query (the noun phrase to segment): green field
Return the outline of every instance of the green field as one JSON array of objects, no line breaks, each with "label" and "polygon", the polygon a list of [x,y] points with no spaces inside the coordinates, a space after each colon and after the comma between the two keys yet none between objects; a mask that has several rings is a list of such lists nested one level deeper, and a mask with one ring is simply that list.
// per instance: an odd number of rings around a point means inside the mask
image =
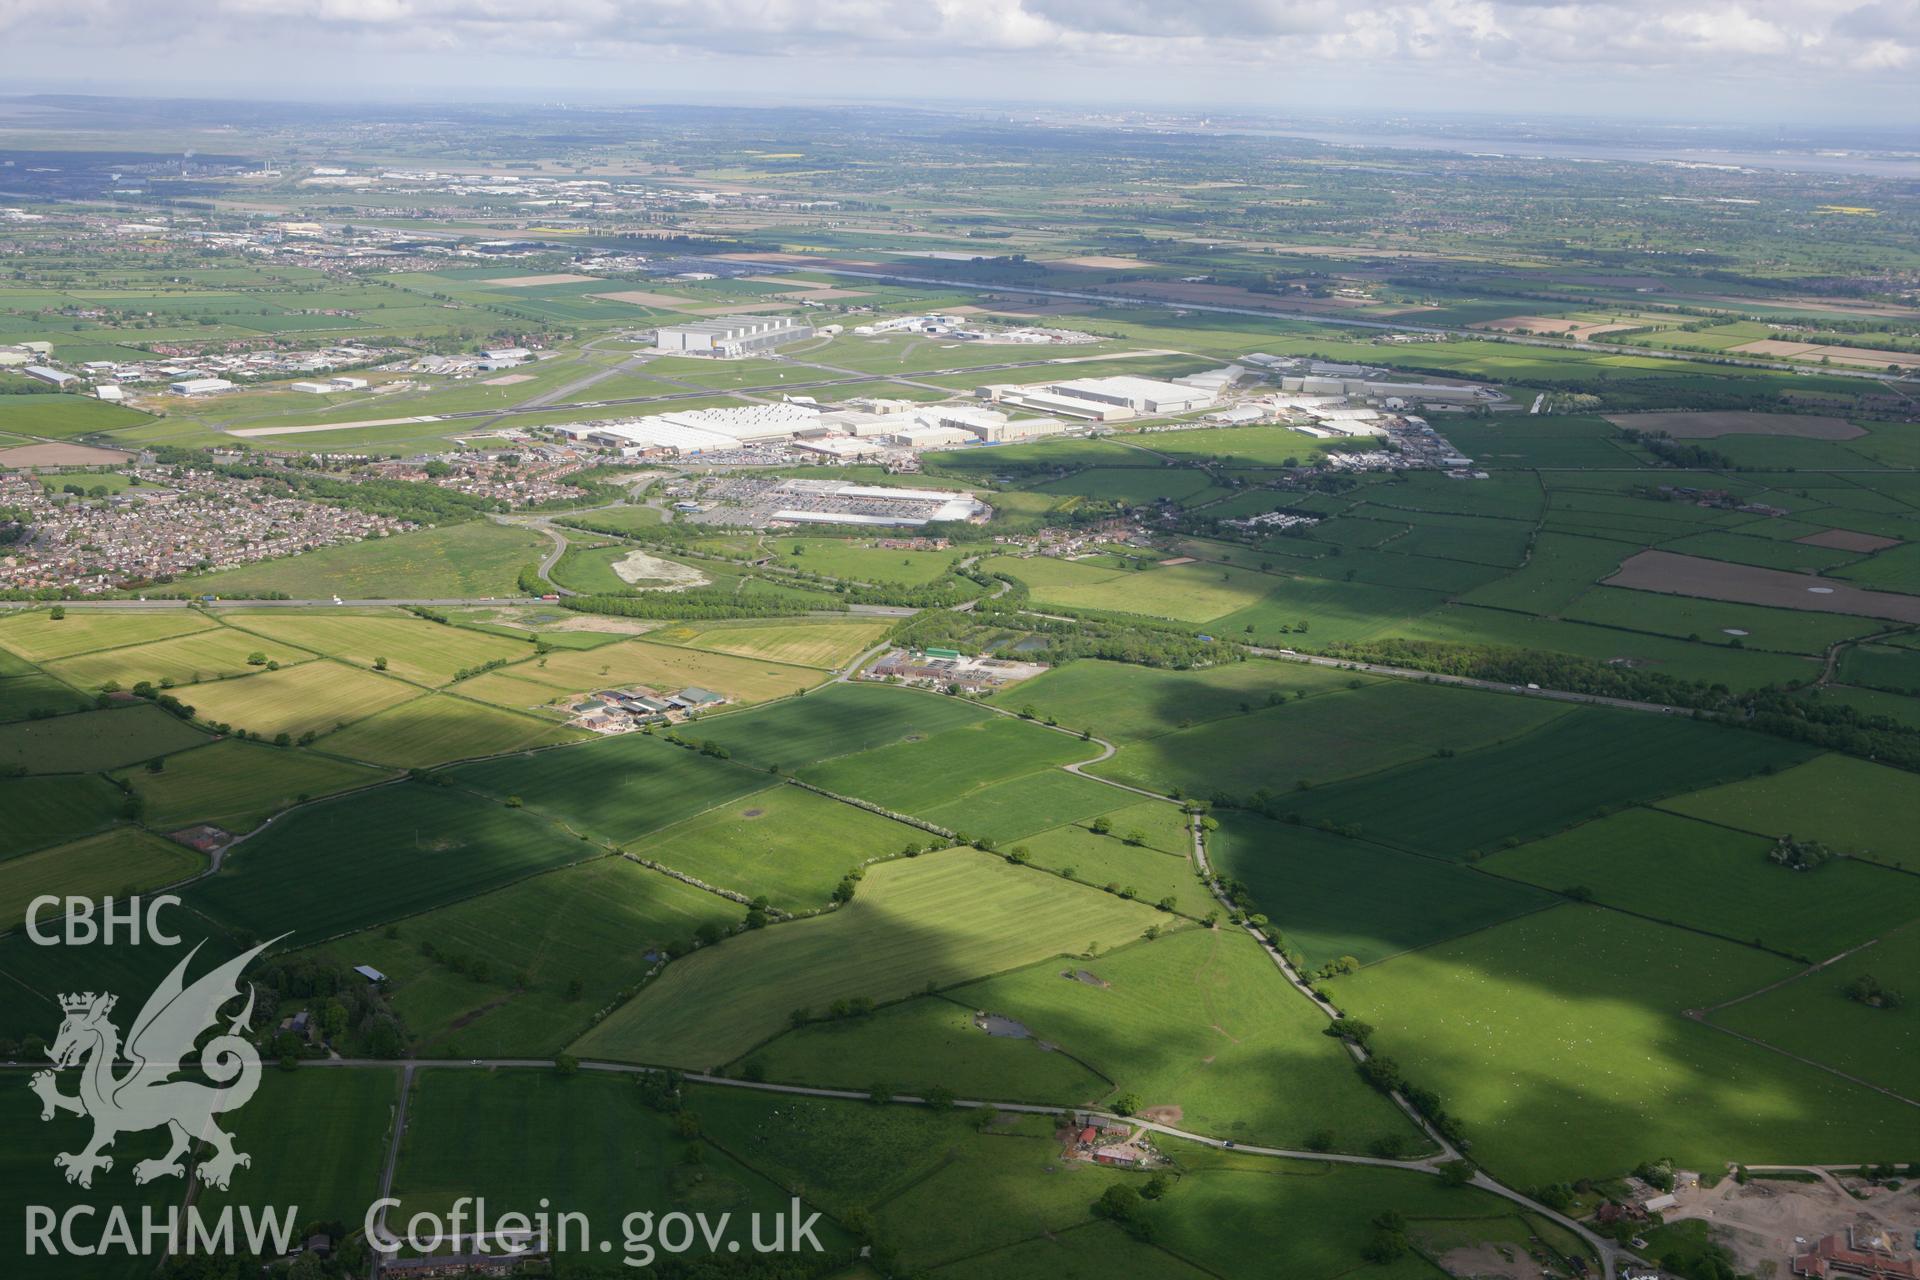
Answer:
[{"label": "green field", "polygon": [[404,768],[425,767],[583,740],[590,734],[583,730],[443,694],[415,699],[372,715],[326,737],[324,751],[381,765]]},{"label": "green field", "polygon": [[222,628],[131,647],[104,650],[49,663],[48,671],[81,688],[97,689],[112,681],[127,689],[140,682],[190,684],[229,676],[246,675],[269,662],[287,665],[308,660],[314,655],[306,650]]},{"label": "green field", "polygon": [[390,774],[302,751],[226,739],[164,758],[162,770],[133,769],[125,779],[144,803],[143,822],[154,828],[166,831],[204,822],[238,834],[250,831],[273,814],[303,800],[374,783]]},{"label": "green field", "polygon": [[449,772],[458,785],[504,799],[519,796],[528,808],[565,824],[572,831],[624,844],[719,805],[780,784],[770,775],[669,744],[662,737],[633,733],[525,756],[501,758],[458,766]]},{"label": "green field", "polygon": [[643,686],[671,693],[692,684],[721,694],[737,703],[761,701],[797,693],[821,682],[820,671],[762,659],[751,659],[635,640],[581,650],[557,651],[460,683],[462,695],[501,706],[520,708],[540,706],[561,697],[611,687]]},{"label": "green field", "polygon": [[1632,809],[1544,840],[1492,855],[1479,864],[1486,871],[1561,892],[1575,886],[1588,890],[1595,902],[1800,957],[1807,962],[1824,959],[1920,915],[1920,879],[1845,858],[1803,874],[1768,861],[1772,840],[1648,809]]},{"label": "green field", "polygon": [[1224,570],[1209,564],[1192,564],[1131,571],[1047,557],[1020,558],[1001,556],[984,560],[979,567],[984,573],[1009,575],[1029,585],[1034,603],[1138,614],[1197,623],[1219,619],[1255,605],[1281,584],[1279,578],[1244,570]]},{"label": "green field", "polygon": [[1764,735],[1644,713],[1582,708],[1514,740],[1445,759],[1426,761],[1285,798],[1284,805],[1308,822],[1358,830],[1367,838],[1414,851],[1461,858],[1550,833],[1619,807],[1790,764],[1811,755],[1809,749]]},{"label": "green field", "polygon": [[1091,771],[1136,787],[1159,789],[1172,782],[1186,794],[1245,796],[1257,791],[1288,792],[1303,782],[1322,783],[1415,760],[1443,749],[1461,751],[1520,737],[1570,712],[1567,705],[1391,680],[1291,703],[1257,707],[1251,713],[1223,718],[1130,745]]},{"label": "green field", "polygon": [[1049,731],[1009,717],[996,717],[978,724],[950,729],[920,741],[901,743],[827,761],[795,771],[803,780],[831,791],[876,802],[896,812],[920,814],[934,808],[963,801],[995,783],[1005,782],[1060,764],[1092,758],[1099,750],[1074,736]]},{"label": "green field", "polygon": [[318,952],[346,965],[371,964],[388,976],[387,990],[419,1056],[532,1056],[553,1054],[580,1033],[626,989],[638,985],[653,963],[647,956],[690,944],[702,924],[734,925],[745,915],[743,907],[622,858],[604,858],[523,881],[401,922],[339,938]]},{"label": "green field", "polygon": [[272,738],[281,733],[297,736],[307,733],[322,734],[421,695],[419,687],[332,661],[318,661],[241,678],[194,687],[189,698],[197,719]]},{"label": "green field", "polygon": [[1111,1092],[1112,1084],[1069,1052],[1061,1052],[1031,1037],[988,1036],[974,1024],[974,1008],[958,996],[919,996],[877,1011],[867,1017],[821,1022],[789,1031],[745,1056],[771,1081],[860,1089],[880,1081],[899,1091],[919,1095],[936,1088],[952,1089],[960,1097],[1067,1104],[1096,1102]]},{"label": "green field", "polygon": [[1552,904],[1552,896],[1466,868],[1244,813],[1221,812],[1219,829],[1209,838],[1209,853],[1218,871],[1246,885],[1256,910],[1267,915],[1290,951],[1298,951],[1312,967],[1346,956],[1368,964]]},{"label": "green field", "polygon": [[986,839],[1005,844],[1044,830],[1063,821],[1088,821],[1131,801],[1128,794],[1109,785],[1057,769],[1046,769],[967,792],[951,800],[924,808],[915,815],[973,840]]},{"label": "green field", "polygon": [[131,827],[117,827],[101,834],[0,861],[0,919],[8,929],[23,919],[30,900],[41,895],[125,898],[188,878],[206,866],[205,858],[192,850]]},{"label": "green field", "polygon": [[1844,989],[1861,976],[1870,976],[1912,1000],[1911,977],[1920,970],[1920,922],[1902,927],[1826,969],[1813,971],[1787,984],[1712,1013],[1711,1024],[1750,1036],[1913,1098],[1920,1093],[1920,1021],[1910,1003],[1900,1008],[1878,1008],[1850,999]]},{"label": "green field", "polygon": [[150,704],[136,702],[124,707],[0,725],[0,769],[13,768],[29,773],[83,773],[115,768],[191,747],[206,741],[206,736],[181,719]]},{"label": "green field", "polygon": [[991,714],[959,698],[940,697],[875,684],[835,683],[800,698],[746,713],[706,719],[690,734],[728,749],[737,760],[757,767],[789,770],[907,740],[922,739],[953,728],[984,722]]},{"label": "green field", "polygon": [[122,810],[124,796],[101,776],[0,778],[0,812],[7,814],[7,821],[0,824],[0,857],[5,857],[100,830],[109,825]]},{"label": "green field", "polygon": [[531,656],[531,646],[501,637],[418,619],[396,613],[376,616],[281,610],[226,613],[221,616],[235,627],[328,655],[358,667],[371,668],[383,657],[392,676],[437,687],[452,682],[457,671],[476,668],[490,661],[512,662]]},{"label": "green field", "polygon": [[[672,1116],[646,1108],[631,1080],[589,1073],[568,1079],[550,1071],[487,1071],[442,1069],[421,1073],[415,1083],[393,1194],[402,1201],[389,1220],[396,1227],[418,1212],[446,1213],[460,1196],[485,1197],[491,1214],[538,1213],[544,1200],[554,1212],[583,1213],[601,1238],[620,1248],[626,1216],[643,1206],[660,1216],[676,1211],[735,1215],[731,1236],[745,1243],[747,1215],[757,1212],[768,1220],[787,1211],[789,1195],[781,1186],[712,1146],[701,1144],[698,1163],[688,1164],[686,1140],[677,1136]],[[844,1237],[822,1222],[819,1239],[844,1248]]]},{"label": "green field", "polygon": [[528,812],[485,803],[457,790],[407,781],[360,795],[312,805],[293,813],[230,853],[219,874],[195,885],[186,896],[191,904],[215,919],[265,939],[291,930],[293,946],[310,943],[440,906],[597,854],[598,850]]},{"label": "green field", "polygon": [[891,625],[882,620],[850,619],[845,621],[733,622],[676,625],[649,632],[649,640],[799,666],[827,669],[839,668],[878,642]]},{"label": "green field", "polygon": [[1920,869],[1908,817],[1920,803],[1920,783],[1910,773],[1831,753],[1784,771],[1664,801],[1660,807],[1695,818],[1772,837],[1790,834],[1827,843],[1833,849],[1912,869]]},{"label": "green field", "polygon": [[[1364,1151],[1378,1138],[1398,1133],[1413,1151],[1424,1145],[1405,1117],[1357,1077],[1345,1049],[1323,1033],[1327,1019],[1279,978],[1271,961],[1251,939],[1231,929],[1195,929],[1088,960],[1042,964],[960,988],[950,995],[967,1006],[1015,1019],[1039,1038],[1086,1062],[1149,1107],[1179,1108],[1178,1126],[1205,1133],[1297,1149],[1306,1147],[1316,1134],[1330,1130],[1336,1150]],[[1072,977],[1079,968],[1092,973],[1097,984]],[[1274,1088],[1276,1077],[1289,1081],[1285,1089]]]},{"label": "green field", "polygon": [[319,1222],[358,1223],[379,1195],[380,1176],[399,1093],[399,1072],[395,1069],[364,1068],[349,1070],[264,1071],[256,1096],[243,1108],[222,1119],[231,1127],[237,1149],[253,1157],[250,1165],[236,1176],[228,1193],[202,1187],[195,1201],[205,1212],[226,1204],[300,1207],[296,1224]]},{"label": "green field", "polygon": [[959,551],[886,550],[861,539],[777,538],[770,543],[777,564],[808,573],[866,582],[891,582],[920,586],[945,576],[953,562],[961,557]]},{"label": "green field", "polygon": [[44,662],[100,649],[126,647],[210,629],[216,624],[189,609],[138,612],[100,609],[74,609],[58,620],[45,611],[24,612],[0,618],[0,646],[34,662]]},{"label": "green field", "polygon": [[[1121,745],[1174,732],[1189,723],[1196,725],[1248,712],[1278,697],[1284,701],[1344,689],[1353,675],[1323,667],[1274,660],[1252,659],[1197,671],[1179,671],[1094,660],[1074,661],[993,696],[995,704],[1017,711],[1028,708],[1073,729],[1089,729],[1097,736]],[[1371,684],[1373,677],[1358,677]]]},{"label": "green field", "polygon": [[1593,907],[1561,906],[1364,969],[1330,983],[1331,996],[1345,1012],[1375,1025],[1374,1049],[1397,1061],[1409,1078],[1436,1092],[1474,1140],[1474,1156],[1498,1176],[1521,1185],[1623,1173],[1645,1159],[1670,1157],[1686,1168],[1719,1169],[1728,1161],[1760,1163],[1902,1158],[1912,1130],[1911,1108],[1816,1069],[1742,1043],[1680,1015],[1791,975],[1795,966],[1765,953]]},{"label": "green field", "polygon": [[870,859],[897,854],[907,843],[926,844],[926,832],[793,786],[768,789],[716,807],[648,836],[630,847],[633,854],[704,882],[751,897],[766,896],[773,906],[787,911],[824,907],[837,883],[851,870]]},{"label": "green field", "polygon": [[530,530],[478,520],[323,549],[184,579],[176,585],[196,593],[209,593],[231,599],[278,591],[295,599],[324,600],[337,596],[347,599],[516,597],[518,571],[544,556],[550,541]]},{"label": "green field", "polygon": [[36,716],[65,714],[93,705],[90,697],[49,676],[29,668],[17,674],[0,674],[0,722]]},{"label": "green field", "polygon": [[970,850],[953,850],[872,867],[852,904],[828,915],[780,925],[738,937],[670,964],[661,979],[577,1042],[576,1051],[587,1056],[701,1067],[727,1062],[784,1029],[793,1010],[807,1008],[823,1014],[835,999],[864,997],[887,1002],[935,984],[944,986],[1086,947],[1090,939],[1106,948],[1127,941],[1163,917],[1150,909]]},{"label": "green field", "polygon": [[1191,847],[1185,817],[1175,805],[1146,802],[1101,813],[1112,826],[1111,834],[1096,834],[1086,824],[1069,824],[1022,837],[1010,849],[1025,849],[1032,864],[1066,875],[1072,879],[1153,904],[1170,901],[1172,910],[1191,916],[1203,915],[1214,906],[1183,847]]}]

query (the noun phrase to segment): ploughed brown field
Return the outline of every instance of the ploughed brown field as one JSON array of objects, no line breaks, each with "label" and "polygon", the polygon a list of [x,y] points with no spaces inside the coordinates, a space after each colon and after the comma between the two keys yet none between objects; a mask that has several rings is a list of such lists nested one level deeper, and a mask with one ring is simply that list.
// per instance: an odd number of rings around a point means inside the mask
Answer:
[{"label": "ploughed brown field", "polygon": [[1801,610],[1838,613],[1920,623],[1920,596],[1870,591],[1834,579],[1648,549],[1628,558],[1614,575],[1604,581],[1606,585],[1664,593]]},{"label": "ploughed brown field", "polygon": [[1793,540],[1802,544],[1860,553],[1872,553],[1900,545],[1899,539],[1852,530],[1829,529]]},{"label": "ploughed brown field", "polygon": [[1704,439],[1732,435],[1786,436],[1822,440],[1849,440],[1868,434],[1864,429],[1844,419],[1830,416],[1768,413],[1743,411],[1628,413],[1604,415],[1609,422],[1621,427],[1650,432],[1663,432],[1676,439]]}]

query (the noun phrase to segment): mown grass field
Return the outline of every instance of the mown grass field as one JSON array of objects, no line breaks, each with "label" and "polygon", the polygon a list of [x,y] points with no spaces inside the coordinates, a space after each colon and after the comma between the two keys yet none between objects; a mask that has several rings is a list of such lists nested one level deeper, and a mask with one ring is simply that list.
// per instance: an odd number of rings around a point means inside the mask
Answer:
[{"label": "mown grass field", "polygon": [[291,931],[290,946],[303,945],[440,906],[597,854],[597,850],[531,813],[482,802],[455,789],[405,781],[367,793],[305,807],[230,852],[220,874],[191,887],[186,896],[191,905],[223,923],[264,938]]},{"label": "mown grass field", "polygon": [[[960,988],[951,997],[969,1006],[1016,1019],[1040,1038],[1087,1062],[1150,1107],[1179,1107],[1181,1128],[1301,1149],[1317,1134],[1331,1130],[1337,1150],[1364,1151],[1378,1138],[1399,1134],[1413,1151],[1425,1145],[1408,1121],[1357,1076],[1343,1047],[1323,1033],[1326,1018],[1277,977],[1271,961],[1250,938],[1232,929],[1194,929],[1088,960],[1038,965]],[[1088,970],[1103,986],[1062,974],[1068,968]]]},{"label": "mown grass field", "polygon": [[1920,916],[1920,879],[1850,859],[1837,860],[1809,873],[1794,872],[1767,859],[1773,840],[1649,809],[1632,809],[1544,840],[1492,855],[1479,865],[1487,871],[1559,892],[1575,886],[1588,890],[1596,902],[1740,941],[1750,941],[1812,961],[1826,958]]},{"label": "mown grass field", "polygon": [[1096,756],[1099,749],[1074,737],[1003,716],[976,724],[950,729],[920,741],[899,743],[797,770],[797,776],[828,790],[877,802],[895,811],[918,814],[938,806],[952,804],[995,783],[1005,782],[1057,765]]},{"label": "mown grass field", "polygon": [[0,725],[0,769],[13,768],[29,773],[82,773],[114,768],[195,746],[207,740],[206,735],[175,715],[143,702],[127,706]]},{"label": "mown grass field", "polygon": [[1343,689],[1355,675],[1320,667],[1258,658],[1199,671],[1176,671],[1085,659],[1056,668],[993,696],[992,702],[1010,710],[1030,709],[1072,729],[1089,729],[1098,737],[1123,745],[1172,733],[1188,721],[1196,725],[1240,714],[1268,703],[1277,695],[1282,701]]},{"label": "mown grass field", "polygon": [[870,859],[899,853],[906,844],[925,845],[931,837],[924,831],[791,785],[764,790],[715,807],[634,843],[630,852],[707,883],[752,897],[766,896],[774,906],[789,911],[825,906],[837,882],[851,870]]},{"label": "mown grass field", "polygon": [[1910,1003],[1901,1008],[1878,1008],[1850,999],[1844,989],[1859,977],[1868,976],[1912,999],[1911,976],[1920,970],[1920,922],[1897,929],[1829,968],[1807,974],[1786,985],[1713,1013],[1709,1021],[1911,1097],[1920,1096],[1920,1023]]},{"label": "mown grass field", "polygon": [[1111,1083],[1068,1053],[1053,1051],[1031,1037],[989,1036],[973,1024],[974,1009],[961,998],[923,996],[886,1007],[867,1017],[816,1023],[786,1032],[769,1044],[746,1055],[771,1081],[859,1089],[881,1082],[900,1092],[919,1094],[938,1087],[953,1089],[958,1096],[1067,1105],[1093,1103],[1111,1093]]},{"label": "mown grass field", "polygon": [[1240,812],[1219,813],[1220,828],[1209,837],[1209,855],[1219,872],[1245,883],[1257,908],[1282,932],[1287,949],[1300,952],[1313,967],[1346,955],[1368,964],[1550,905],[1555,900],[1548,894],[1461,867]]},{"label": "mown grass field", "polygon": [[575,1043],[575,1051],[584,1055],[700,1068],[729,1061],[782,1030],[794,1009],[809,1008],[822,1014],[835,999],[866,996],[885,1002],[923,989],[1009,969],[1096,942],[1107,948],[1136,937],[1149,925],[1166,919],[1152,909],[968,850],[951,850],[872,867],[852,904],[834,913],[751,932],[672,963],[657,982]]},{"label": "mown grass field", "polygon": [[100,649],[131,646],[210,629],[217,624],[194,612],[186,609],[143,612],[73,609],[64,618],[54,619],[48,610],[35,610],[0,618],[0,646],[34,662],[45,662]]},{"label": "mown grass field", "polygon": [[789,770],[903,741],[922,739],[956,727],[980,723],[992,715],[962,699],[941,697],[874,684],[831,684],[806,695],[751,712],[707,719],[688,731],[691,736],[723,746],[738,760],[763,769],[777,766]]},{"label": "mown grass field", "polygon": [[[540,1212],[542,1202],[586,1215],[600,1237],[620,1247],[622,1222],[641,1205],[660,1215],[676,1211],[735,1215],[729,1234],[747,1248],[746,1219],[757,1211],[766,1220],[787,1212],[789,1196],[783,1188],[711,1146],[702,1146],[699,1166],[684,1166],[688,1142],[677,1135],[670,1115],[648,1109],[630,1080],[588,1073],[569,1078],[550,1071],[439,1070],[419,1074],[408,1109],[408,1127],[394,1181],[398,1223],[419,1212],[446,1213],[460,1196],[484,1196],[491,1214]],[[843,1246],[844,1238],[823,1222],[820,1240]]]},{"label": "mown grass field", "polygon": [[1566,705],[1437,686],[1391,681],[1252,710],[1132,744],[1090,770],[1136,787],[1165,790],[1169,783],[1202,798],[1218,793],[1244,797],[1255,791],[1287,792],[1302,782],[1322,783],[1411,761],[1441,750],[1467,751],[1485,744],[1518,738],[1570,712]]},{"label": "mown grass field", "polygon": [[815,670],[762,659],[758,660],[634,640],[575,651],[558,651],[462,682],[458,690],[465,696],[503,706],[518,708],[539,706],[568,695],[610,687],[648,686],[668,693],[692,685],[723,694],[737,703],[762,701],[799,692],[819,683],[823,675]]},{"label": "mown grass field", "polygon": [[1341,1009],[1376,1026],[1374,1048],[1394,1059],[1412,1080],[1436,1091],[1473,1139],[1475,1157],[1501,1178],[1523,1185],[1624,1173],[1655,1151],[1687,1168],[1721,1168],[1728,1160],[1754,1163],[1897,1159],[1911,1138],[1911,1108],[1819,1070],[1759,1049],[1682,1017],[1680,1010],[1711,1005],[1793,974],[1794,964],[1748,948],[1593,907],[1562,906],[1388,961],[1328,984]]},{"label": "mown grass field", "polygon": [[390,773],[294,749],[272,747],[229,738],[167,757],[159,773],[136,767],[123,776],[144,803],[142,820],[151,827],[165,831],[205,822],[235,833],[249,832],[270,816],[298,802],[377,782]]},{"label": "mown grass field", "polygon": [[435,694],[397,705],[353,724],[327,737],[324,748],[328,753],[398,768],[431,767],[455,760],[475,758],[585,740],[590,732],[449,695]]},{"label": "mown grass field", "polygon": [[1364,836],[1393,846],[1462,859],[1548,834],[1622,806],[1792,764],[1813,754],[1808,748],[1764,735],[1653,714],[1583,708],[1511,741],[1324,787],[1285,801],[1308,822],[1358,828]]},{"label": "mown grass field", "polygon": [[94,836],[0,861],[0,919],[8,929],[19,925],[32,898],[42,895],[124,898],[143,891],[182,880],[204,868],[207,860],[197,852],[132,827],[117,827]]},{"label": "mown grass field", "polygon": [[[159,685],[165,679],[184,686],[222,677],[251,674],[271,660],[285,666],[311,659],[314,655],[307,650],[220,627],[143,645],[99,651],[49,663],[48,671],[81,688],[97,689],[112,681],[127,689],[144,680]],[[258,664],[248,661],[257,656],[263,660]]]},{"label": "mown grass field", "polygon": [[270,672],[195,687],[185,700],[194,708],[196,718],[271,737],[283,732],[296,737],[309,732],[323,734],[420,695],[418,686],[328,660],[307,663]]},{"label": "mown grass field", "polygon": [[460,787],[478,790],[503,801],[519,796],[529,809],[566,824],[571,830],[618,843],[627,843],[716,806],[780,784],[771,775],[669,744],[662,737],[632,733],[530,755],[499,757],[455,767],[449,774]]},{"label": "mown grass field", "polygon": [[854,619],[846,621],[815,621],[679,624],[648,633],[651,640],[721,653],[825,670],[838,668],[878,642],[891,625],[884,620]]},{"label": "mown grass field", "polygon": [[181,579],[180,588],[232,599],[274,591],[304,600],[418,598],[517,597],[517,575],[524,565],[538,561],[550,544],[545,537],[531,530],[475,520],[458,524],[400,534]]},{"label": "mown grass field", "polygon": [[532,646],[501,637],[394,613],[371,615],[281,610],[222,614],[232,626],[328,655],[361,668],[373,669],[378,658],[385,658],[388,672],[399,678],[438,687],[452,682],[459,670],[476,668],[492,660],[511,662],[531,656]]},{"label": "mown grass field", "polygon": [[1661,801],[1662,809],[1772,837],[1789,834],[1822,842],[1837,850],[1911,869],[1920,869],[1920,854],[1915,853],[1909,816],[1920,809],[1920,782],[1911,774],[1846,756],[1829,753],[1781,772]]},{"label": "mown grass field", "polygon": [[318,952],[346,965],[371,964],[389,977],[387,989],[419,1056],[549,1056],[582,1032],[619,992],[638,983],[651,966],[648,954],[691,942],[703,923],[736,924],[745,913],[740,905],[615,856],[551,872],[385,927],[374,928],[327,943]]}]

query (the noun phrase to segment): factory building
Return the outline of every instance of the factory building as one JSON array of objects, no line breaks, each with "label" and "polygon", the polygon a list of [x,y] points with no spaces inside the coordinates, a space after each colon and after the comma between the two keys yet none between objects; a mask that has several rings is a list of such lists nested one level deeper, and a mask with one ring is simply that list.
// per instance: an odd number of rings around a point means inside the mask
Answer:
[{"label": "factory building", "polygon": [[63,388],[78,380],[74,375],[45,366],[35,365],[26,365],[22,371],[29,377],[54,386]]},{"label": "factory building", "polygon": [[228,379],[204,377],[178,380],[169,384],[169,388],[173,393],[185,396],[194,396],[214,394],[234,389],[237,385]]},{"label": "factory building", "polygon": [[656,348],[665,352],[723,357],[735,357],[771,350],[780,345],[806,340],[814,335],[814,328],[805,322],[782,316],[731,316],[658,327],[656,334]]},{"label": "factory building", "polygon": [[1078,379],[1049,385],[1046,389],[1051,394],[1130,409],[1139,414],[1164,415],[1183,413],[1211,405],[1216,397],[1212,389],[1134,376]]}]

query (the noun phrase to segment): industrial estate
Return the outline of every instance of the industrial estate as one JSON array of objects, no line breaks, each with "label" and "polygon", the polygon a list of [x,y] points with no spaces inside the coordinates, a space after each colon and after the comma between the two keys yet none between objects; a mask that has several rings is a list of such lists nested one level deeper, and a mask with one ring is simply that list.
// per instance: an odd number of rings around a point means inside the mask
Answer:
[{"label": "industrial estate", "polygon": [[[206,105],[50,100],[0,146],[0,1274],[167,1279],[635,1274],[597,1245],[499,1224],[547,1208],[605,1222],[816,1214],[808,1248],[729,1249],[719,1236],[650,1265],[682,1280],[1920,1276],[1920,204],[1911,180],[1827,159],[1803,173],[1775,151],[1703,166],[1314,144],[1238,120],[349,107],[313,124]],[[262,948],[216,1012],[264,1066],[244,1107],[85,1148],[89,1073],[186,951],[151,938],[119,947],[40,946],[48,929],[171,894],[193,977]],[[274,1247],[39,1252],[23,1205],[132,1214],[297,1205]],[[449,1237],[385,1247],[414,1214],[470,1213]]]}]

